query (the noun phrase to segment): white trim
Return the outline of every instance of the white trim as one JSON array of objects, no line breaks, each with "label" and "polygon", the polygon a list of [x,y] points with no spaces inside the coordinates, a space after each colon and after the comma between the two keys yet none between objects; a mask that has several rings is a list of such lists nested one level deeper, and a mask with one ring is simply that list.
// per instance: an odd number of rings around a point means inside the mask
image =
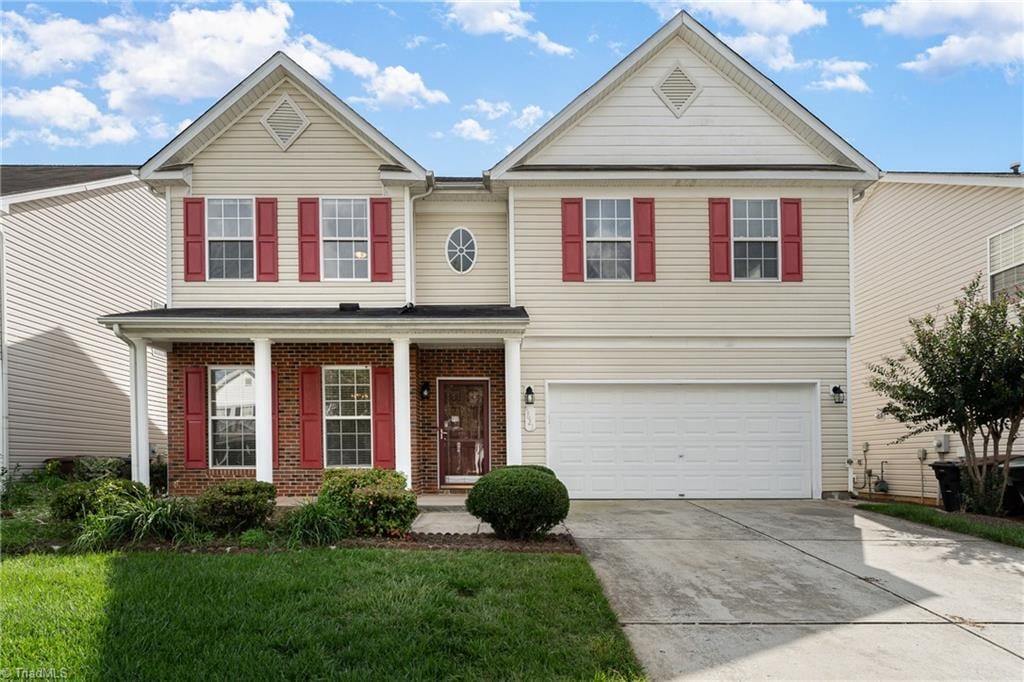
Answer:
[{"label": "white trim", "polygon": [[395,469],[405,475],[408,489],[412,489],[413,481],[412,458],[412,432],[413,428],[411,411],[411,376],[410,339],[401,337],[392,338],[393,362],[393,400],[395,440],[394,444],[395,454]]},{"label": "white trim", "polygon": [[522,464],[522,406],[521,355],[522,337],[512,337],[504,340],[505,413],[506,433],[506,465],[512,465]]},{"label": "white trim", "polygon": [[[278,144],[282,151],[286,151],[301,135],[310,126],[310,121],[306,115],[288,93],[284,93],[268,110],[264,116],[260,120],[261,124],[264,128]],[[287,102],[298,115],[302,122],[292,137],[287,141],[282,140],[278,134],[270,126],[269,119],[274,112],[281,107],[282,104]]]},{"label": "white trim", "polygon": [[1007,228],[1003,229],[988,236],[986,240],[986,269],[987,275],[985,279],[985,287],[987,294],[986,299],[991,302],[993,297],[992,284],[992,278],[996,275],[1000,274],[1024,265],[1024,260],[996,270],[992,270],[992,246],[993,240],[1002,235],[1024,227],[1024,223],[1018,223]]},{"label": "white trim", "polygon": [[848,284],[850,337],[854,336],[856,332],[855,281],[854,222],[854,213],[853,209],[854,199],[854,189],[849,189],[847,208],[848,214]]},{"label": "white trim", "polygon": [[254,363],[253,367],[255,431],[256,479],[263,482],[273,483],[274,435],[273,427],[274,417],[273,375],[272,362],[272,342],[266,338],[252,338]]},{"label": "white trim", "polygon": [[133,380],[136,384],[130,392],[130,398],[136,402],[136,408],[134,414],[137,421],[135,443],[136,451],[133,455],[133,468],[136,475],[134,479],[143,485],[148,489],[150,484],[149,398],[148,381],[148,348],[146,339],[136,338],[132,340],[132,361],[135,366]]},{"label": "white trim", "polygon": [[[207,465],[209,469],[228,470],[256,470],[256,465],[249,466],[243,465],[234,466],[230,465],[214,465],[212,461],[212,454],[213,420],[233,420],[252,419],[255,427],[256,416],[255,411],[255,365],[205,365],[206,375],[205,379],[207,386],[206,406],[207,428]],[[235,369],[241,370],[248,369],[253,370],[254,408],[254,414],[251,418],[242,416],[228,417],[214,417],[212,413],[214,392],[214,383],[212,379],[213,372],[217,370],[232,370]]]},{"label": "white trim", "polygon": [[795,385],[801,385],[814,388],[815,399],[812,403],[812,412],[811,487],[811,499],[821,499],[823,490],[822,469],[822,434],[821,411],[822,397],[820,380],[787,379],[647,379],[622,380],[618,379],[558,379],[544,381],[544,404],[545,464],[550,466],[551,439],[550,418],[550,385],[555,384],[611,385]]},{"label": "white trim", "polygon": [[[370,197],[362,196],[320,196],[318,200],[319,224],[320,282],[371,282],[372,252],[372,221],[370,201]],[[325,217],[323,204],[324,200],[339,201],[364,201],[366,205],[366,230],[367,256],[366,260],[367,268],[367,277],[357,277],[347,278],[326,276],[326,255],[324,229],[324,221]],[[330,241],[354,243],[361,240],[357,238],[344,238],[332,237]]]},{"label": "white trim", "polygon": [[405,303],[414,303],[414,287],[415,247],[412,235],[412,204],[410,188],[407,184],[403,189],[404,264],[405,282]]},{"label": "white trim", "polygon": [[[320,406],[321,414],[322,447],[323,465],[324,469],[368,469],[374,467],[373,428],[373,368],[368,365],[321,365],[321,402]],[[328,417],[326,407],[326,370],[347,370],[364,370],[368,371],[368,377],[370,414],[366,416],[344,416],[340,415]],[[347,421],[368,420],[370,424],[370,465],[346,465],[342,464],[334,465],[327,465],[327,434],[326,426],[328,418],[334,421]]]},{"label": "white trim", "polygon": [[632,180],[641,181],[715,181],[726,180],[739,182],[748,181],[770,181],[833,182],[845,185],[851,182],[862,182],[865,186],[874,182],[874,178],[869,174],[859,171],[791,170],[756,170],[740,171],[718,170],[566,170],[511,170],[501,179],[506,182],[519,181],[599,181],[603,180],[622,181]]},{"label": "white trim", "polygon": [[436,435],[435,439],[437,463],[437,488],[476,482],[480,477],[464,477],[474,479],[463,482],[444,483],[441,479],[441,414],[440,385],[441,381],[469,381],[486,382],[487,386],[486,394],[488,422],[486,431],[487,445],[487,472],[492,471],[492,442],[491,431],[493,427],[493,417],[491,401],[491,379],[487,377],[435,377],[435,421]]},{"label": "white trim", "polygon": [[507,214],[508,224],[508,266],[509,288],[509,306],[516,307],[516,279],[515,256],[516,245],[515,236],[515,187],[510,185],[508,188],[508,194],[507,198],[508,206]]},{"label": "white trim", "polygon": [[995,174],[945,173],[909,172],[890,171],[885,173],[879,178],[879,182],[888,183],[900,183],[934,185],[955,185],[993,187],[1003,187],[1024,189],[1024,175],[1002,174]]},{"label": "white trim", "polygon": [[[457,225],[449,232],[445,240],[443,248],[443,254],[444,258],[452,272],[458,275],[465,275],[472,271],[477,263],[479,254],[479,248],[478,241],[475,235],[469,227],[462,225]],[[469,234],[474,248],[474,255],[468,269],[464,271],[456,270],[448,256],[448,244],[451,240],[452,236],[457,230],[464,230]]]},{"label": "white trim", "polygon": [[[255,196],[204,196],[204,254],[205,261],[204,265],[206,274],[205,282],[244,282],[257,281],[257,273],[258,269],[256,236],[257,232],[257,221]],[[250,239],[253,247],[253,276],[248,278],[244,277],[230,278],[223,277],[213,278],[211,274],[209,245],[211,240],[209,232],[209,221],[210,217],[209,200],[230,201],[250,201],[252,206],[252,235]],[[241,242],[246,240],[239,238],[229,238],[221,237],[212,241],[225,242],[232,241]]]},{"label": "white trim", "polygon": [[[631,283],[635,281],[635,252],[634,197],[588,197],[584,196],[581,208],[583,257],[584,277],[584,282],[617,283]],[[586,232],[587,201],[629,201],[630,234],[628,238],[588,238]],[[629,243],[630,248],[630,275],[629,279],[611,278],[601,278],[591,279],[588,275],[586,248],[589,241],[602,242]]]},{"label": "white trim", "polygon": [[9,418],[8,383],[9,347],[8,320],[8,287],[6,278],[8,270],[7,265],[7,233],[0,228],[0,449],[0,466],[9,469],[10,465],[8,428]]},{"label": "white trim", "polygon": [[[730,281],[740,283],[776,283],[782,281],[781,274],[783,269],[781,241],[782,218],[781,213],[781,199],[777,197],[750,197],[740,196],[738,197],[730,197],[730,238],[729,242],[730,250]],[[773,278],[764,277],[754,278],[747,277],[741,278],[736,277],[734,246],[737,240],[747,243],[756,242],[761,243],[774,241],[766,238],[737,238],[734,231],[736,218],[735,211],[735,204],[737,200],[750,201],[776,201],[776,218],[777,226],[775,239],[777,258],[777,276]]]},{"label": "white trim", "polygon": [[424,168],[301,67],[283,52],[277,52],[236,86],[146,162],[140,169],[140,177],[146,180],[179,151],[277,69],[281,68],[291,77],[310,90],[334,111],[338,117],[352,126],[377,149],[390,156],[409,169],[414,178],[422,181],[428,172]]},{"label": "white trim", "polygon": [[[165,275],[165,306],[169,308],[173,306],[173,238],[172,207],[172,191],[170,186],[166,186],[164,191],[165,207],[165,266],[166,270]],[[205,204],[204,206],[204,217],[205,215]]]},{"label": "white trim", "polygon": [[29,191],[0,197],[0,212],[8,213],[11,206],[18,204],[70,194],[90,191],[132,183],[140,179],[133,174],[129,174],[101,180]]},{"label": "white trim", "polygon": [[[846,387],[847,398],[845,402],[846,412],[847,446],[847,461],[852,462],[854,458],[853,445],[853,419],[851,402],[852,386],[852,340],[848,340],[846,346],[846,353],[845,357],[846,367]],[[847,482],[848,488],[847,492],[851,494],[855,493],[854,482],[854,471],[852,463],[847,463]]]}]

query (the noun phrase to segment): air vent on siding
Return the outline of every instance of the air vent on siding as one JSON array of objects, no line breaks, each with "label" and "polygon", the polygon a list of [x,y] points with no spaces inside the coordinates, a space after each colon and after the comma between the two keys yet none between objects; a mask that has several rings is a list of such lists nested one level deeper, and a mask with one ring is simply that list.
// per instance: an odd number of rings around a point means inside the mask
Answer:
[{"label": "air vent on siding", "polygon": [[286,93],[275,104],[262,119],[261,123],[283,150],[287,149],[301,134],[309,124],[309,121],[292,99]]},{"label": "air vent on siding", "polygon": [[656,93],[675,116],[680,117],[686,109],[696,98],[700,91],[700,87],[694,81],[683,69],[680,64],[676,64],[666,73],[654,88]]}]

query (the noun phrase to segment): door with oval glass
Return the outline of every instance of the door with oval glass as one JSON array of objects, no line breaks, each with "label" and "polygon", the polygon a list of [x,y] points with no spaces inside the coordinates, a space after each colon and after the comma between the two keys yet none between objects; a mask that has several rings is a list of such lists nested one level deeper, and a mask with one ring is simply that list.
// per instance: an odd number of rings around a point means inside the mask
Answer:
[{"label": "door with oval glass", "polygon": [[438,379],[438,433],[439,481],[441,485],[471,485],[490,469],[490,436],[489,381],[485,379]]}]

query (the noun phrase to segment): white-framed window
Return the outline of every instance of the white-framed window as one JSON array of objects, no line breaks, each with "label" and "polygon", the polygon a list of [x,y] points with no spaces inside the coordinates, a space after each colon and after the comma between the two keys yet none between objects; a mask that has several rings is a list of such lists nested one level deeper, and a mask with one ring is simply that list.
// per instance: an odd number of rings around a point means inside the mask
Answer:
[{"label": "white-framed window", "polygon": [[327,367],[323,369],[325,461],[326,467],[372,467],[372,432],[371,373],[369,367],[342,367]]},{"label": "white-framed window", "polygon": [[1024,223],[1023,223],[988,237],[988,284],[990,300],[994,300],[997,296],[1004,294],[1014,302],[1024,296]]},{"label": "white-framed window", "polygon": [[446,241],[445,255],[449,266],[454,272],[461,274],[468,273],[475,265],[477,258],[477,245],[475,237],[470,229],[460,226],[455,228],[450,232]]},{"label": "white-framed window", "polygon": [[208,271],[210,280],[251,280],[255,278],[255,233],[254,200],[250,198],[206,198],[206,228]]},{"label": "white-framed window", "polygon": [[632,236],[632,199],[584,199],[585,275],[585,280],[622,280],[629,281],[633,279]]},{"label": "white-framed window", "polygon": [[251,468],[256,466],[255,410],[254,368],[250,366],[234,366],[230,367],[209,367],[209,464],[211,468]]},{"label": "white-framed window", "polygon": [[324,280],[369,280],[369,198],[322,198],[320,209],[323,276]]},{"label": "white-framed window", "polygon": [[779,199],[732,199],[732,268],[734,280],[779,280],[780,264],[779,233]]}]

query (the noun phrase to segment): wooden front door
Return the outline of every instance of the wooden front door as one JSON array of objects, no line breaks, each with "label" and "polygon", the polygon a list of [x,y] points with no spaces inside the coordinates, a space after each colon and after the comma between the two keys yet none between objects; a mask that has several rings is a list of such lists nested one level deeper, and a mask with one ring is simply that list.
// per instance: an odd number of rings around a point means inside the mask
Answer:
[{"label": "wooden front door", "polygon": [[438,448],[440,485],[470,485],[489,470],[490,451],[489,381],[477,379],[439,379],[438,384]]}]

